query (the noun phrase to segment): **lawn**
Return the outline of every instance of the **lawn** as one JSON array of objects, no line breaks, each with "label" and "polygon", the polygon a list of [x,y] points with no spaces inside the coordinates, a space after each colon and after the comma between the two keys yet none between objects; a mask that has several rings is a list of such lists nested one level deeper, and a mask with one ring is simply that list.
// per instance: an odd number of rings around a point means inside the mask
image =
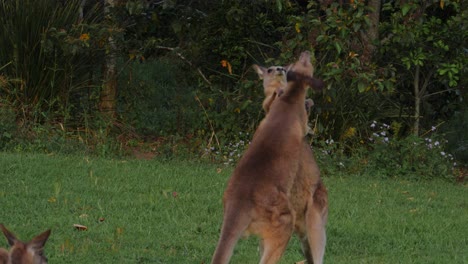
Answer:
[{"label": "lawn", "polygon": [[[192,161],[136,160],[115,160],[76,156],[0,153],[0,221],[21,238],[27,240],[48,228],[53,230],[45,248],[50,263],[209,263],[217,241],[222,217],[221,199],[225,184],[232,171],[231,167]],[[325,175],[324,180],[329,190],[330,212],[327,228],[328,241],[325,258],[325,263],[468,263],[468,204],[467,185],[436,180],[419,182],[396,179],[380,179],[367,175],[347,175],[337,172],[332,175]],[[241,240],[237,246],[231,263],[259,263],[256,238]],[[293,237],[280,263],[294,263],[302,260],[297,239]],[[87,227],[86,232],[74,229],[73,224],[80,224]],[[0,237],[0,246],[6,247],[6,240]]]}]

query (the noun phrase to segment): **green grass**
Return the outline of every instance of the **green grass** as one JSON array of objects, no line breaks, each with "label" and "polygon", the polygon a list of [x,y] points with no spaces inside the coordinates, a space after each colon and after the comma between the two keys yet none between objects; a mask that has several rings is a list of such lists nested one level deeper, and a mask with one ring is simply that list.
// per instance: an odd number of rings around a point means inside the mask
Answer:
[{"label": "green grass", "polygon": [[[232,168],[223,168],[220,173],[216,165],[199,162],[154,160],[150,161],[96,159],[91,157],[0,153],[0,221],[23,239],[27,240],[48,228],[52,228],[52,234],[46,246],[46,252],[50,263],[209,263],[218,238],[222,215],[221,197]],[[372,178],[372,175],[343,175],[338,172],[334,175],[326,175],[325,182],[329,190],[330,212],[327,230],[328,240],[325,263],[468,263],[468,205],[467,186],[441,181],[408,182],[399,180]],[[238,242],[232,263],[258,263],[257,241],[254,237]],[[303,259],[299,252],[299,242],[294,237],[280,263],[294,263]],[[89,227],[87,231],[74,230],[73,224],[81,224]],[[6,246],[6,240],[0,238],[0,246]]]}]

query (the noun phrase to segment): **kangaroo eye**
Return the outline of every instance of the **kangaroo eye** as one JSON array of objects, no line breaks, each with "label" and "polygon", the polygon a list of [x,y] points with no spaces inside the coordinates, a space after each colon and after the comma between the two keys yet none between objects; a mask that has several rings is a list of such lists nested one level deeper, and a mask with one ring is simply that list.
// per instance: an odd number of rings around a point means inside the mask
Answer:
[{"label": "kangaroo eye", "polygon": [[271,69],[268,69],[267,72],[270,73],[274,70]]}]

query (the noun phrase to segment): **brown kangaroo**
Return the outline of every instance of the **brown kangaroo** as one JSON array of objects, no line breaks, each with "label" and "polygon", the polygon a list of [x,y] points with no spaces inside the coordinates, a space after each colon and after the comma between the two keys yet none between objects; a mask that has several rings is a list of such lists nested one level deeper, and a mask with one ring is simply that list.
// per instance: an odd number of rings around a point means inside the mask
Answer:
[{"label": "brown kangaroo", "polygon": [[276,91],[278,88],[282,88],[286,87],[287,80],[286,79],[286,71],[287,67],[279,66],[272,66],[268,68],[256,65],[253,66],[259,76],[259,78],[263,80],[263,85],[265,98],[262,104],[263,109],[267,113],[271,104],[276,96]]},{"label": "brown kangaroo", "polygon": [[[319,264],[323,263],[326,241],[326,236],[325,227],[328,215],[328,194],[325,186],[320,178],[320,172],[309,143],[304,138],[303,145],[303,151],[298,172],[293,185],[291,193],[291,200],[296,213],[295,233],[298,234],[301,241],[303,253],[308,263],[312,263]],[[274,71],[279,69],[278,66],[269,67],[270,71],[256,71],[264,76],[259,77],[264,80],[263,85],[264,85],[265,99],[263,103],[264,109],[268,109],[270,105],[276,97],[271,98],[274,92],[281,90],[280,85],[286,82],[286,73],[283,74],[284,81],[267,82]],[[317,90],[322,89],[323,82],[314,78],[307,80],[311,86]],[[313,105],[313,101],[308,98],[305,102],[306,111],[310,114],[310,110]],[[259,69],[267,69],[255,65],[254,68]],[[274,75],[279,79],[282,72]],[[294,75],[288,74],[289,79],[294,78]],[[269,110],[265,110],[267,115]]]},{"label": "brown kangaroo", "polygon": [[6,249],[0,248],[0,264],[47,264],[47,259],[44,255],[43,249],[46,242],[51,232],[50,229],[42,233],[34,238],[29,242],[25,243],[17,239],[15,235],[10,231],[2,224],[0,224],[0,228],[5,236],[11,248],[9,252]]},{"label": "brown kangaroo", "polygon": [[[304,105],[307,89],[307,78],[311,77],[312,68],[309,52],[303,52],[298,60],[290,69],[296,74],[281,91],[281,95],[271,102],[268,113],[262,121],[254,134],[251,144],[237,165],[229,181],[223,197],[224,209],[223,223],[220,238],[212,260],[212,264],[224,264],[229,262],[235,246],[242,235],[254,234],[260,237],[261,264],[275,263],[280,259],[296,226],[296,213],[294,205],[296,199],[292,195],[295,179],[302,165],[303,143],[306,132],[307,113]],[[312,201],[312,195],[308,198]]]}]

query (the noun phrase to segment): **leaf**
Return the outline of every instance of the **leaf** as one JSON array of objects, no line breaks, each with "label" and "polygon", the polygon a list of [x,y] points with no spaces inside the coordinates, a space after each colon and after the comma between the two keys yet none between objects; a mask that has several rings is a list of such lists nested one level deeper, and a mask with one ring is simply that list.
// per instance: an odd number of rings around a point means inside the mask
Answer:
[{"label": "leaf", "polygon": [[340,44],[337,42],[333,43],[335,44],[335,47],[338,53],[341,53],[342,50]]},{"label": "leaf", "polygon": [[359,82],[358,85],[358,91],[361,93],[365,91],[366,89],[366,84],[363,82]]},{"label": "leaf", "polygon": [[444,1],[442,0],[440,1],[440,5],[441,9],[444,9]]},{"label": "leaf", "polygon": [[247,107],[248,106],[250,105],[252,101],[251,100],[248,100],[244,101],[240,108],[243,110],[245,110]]},{"label": "leaf", "polygon": [[402,8],[402,13],[404,17],[406,14],[407,14],[411,7],[409,3],[408,5],[407,3],[403,5]]},{"label": "leaf", "polygon": [[80,231],[86,231],[88,230],[87,226],[82,225],[78,224],[74,224],[74,226],[73,224],[74,228]]},{"label": "leaf", "polygon": [[295,29],[297,33],[300,33],[301,32],[300,27],[300,23],[297,22],[295,25]]},{"label": "leaf", "polygon": [[232,67],[230,63],[226,60],[222,60],[221,63],[222,67],[225,68],[227,67],[229,74],[232,74]]},{"label": "leaf", "polygon": [[276,3],[278,11],[281,12],[282,10],[282,1],[280,0],[276,0]]}]

